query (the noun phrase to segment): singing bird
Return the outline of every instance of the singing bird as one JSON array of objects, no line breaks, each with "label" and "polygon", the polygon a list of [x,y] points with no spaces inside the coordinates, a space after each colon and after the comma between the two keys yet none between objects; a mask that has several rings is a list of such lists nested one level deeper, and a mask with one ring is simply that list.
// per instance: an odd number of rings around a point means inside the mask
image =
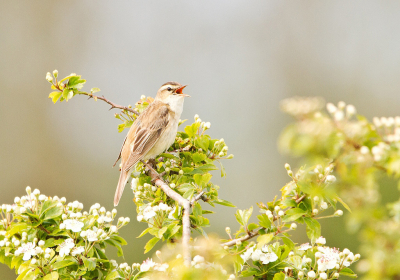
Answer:
[{"label": "singing bird", "polygon": [[134,122],[129,131],[125,139],[118,157],[116,163],[121,159],[121,168],[119,180],[114,199],[114,206],[117,206],[119,202],[126,184],[129,179],[134,167],[139,161],[152,159],[169,148],[174,142],[177,132],[179,120],[183,109],[184,99],[190,95],[183,94],[182,90],[186,87],[176,82],[167,82],[161,86],[157,93],[155,100],[144,110]]}]

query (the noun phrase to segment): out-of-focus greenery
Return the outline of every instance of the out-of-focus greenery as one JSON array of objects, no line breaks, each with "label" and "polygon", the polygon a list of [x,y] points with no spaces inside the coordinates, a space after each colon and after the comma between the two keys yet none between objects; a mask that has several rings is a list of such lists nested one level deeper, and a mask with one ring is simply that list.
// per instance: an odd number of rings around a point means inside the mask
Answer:
[{"label": "out-of-focus greenery", "polygon": [[338,194],[345,199],[353,211],[345,216],[348,233],[357,233],[361,244],[359,248],[364,258],[357,265],[358,272],[362,274],[364,279],[393,279],[400,276],[400,225],[399,221],[400,213],[399,192],[391,193],[392,202],[388,204],[382,203],[380,190],[384,189],[388,178],[398,181],[400,173],[400,117],[375,117],[371,123],[364,117],[356,113],[356,107],[340,102],[336,105],[330,103],[326,104],[326,111],[322,109],[325,105],[323,100],[316,98],[292,98],[281,101],[283,111],[295,117],[295,122],[289,125],[283,132],[279,141],[280,148],[283,152],[297,157],[305,164],[310,165],[323,162],[335,165],[334,173],[338,179],[336,183]]}]

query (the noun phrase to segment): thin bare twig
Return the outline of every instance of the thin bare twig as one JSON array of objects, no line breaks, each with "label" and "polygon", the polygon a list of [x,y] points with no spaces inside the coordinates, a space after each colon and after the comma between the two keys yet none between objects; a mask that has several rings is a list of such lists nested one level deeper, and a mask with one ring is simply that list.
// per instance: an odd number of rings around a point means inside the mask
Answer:
[{"label": "thin bare twig", "polygon": [[235,244],[239,241],[242,242],[250,239],[258,235],[259,235],[259,231],[263,228],[258,228],[260,229],[257,229],[248,233],[248,234],[242,237],[235,239],[232,240],[221,244],[221,246],[225,247],[226,246],[231,247],[229,246],[237,245]]},{"label": "thin bare twig", "polygon": [[107,99],[103,96],[96,96],[92,94],[86,93],[81,93],[90,97],[89,98],[89,99],[92,98],[96,100],[98,99],[103,101],[110,105],[112,105],[111,106],[110,110],[115,108],[128,111],[134,113],[134,114],[139,115],[140,114],[136,111],[128,107],[119,105],[116,104]]},{"label": "thin bare twig", "polygon": [[306,196],[305,194],[299,198],[295,201],[297,204],[301,202]]},{"label": "thin bare twig", "polygon": [[197,196],[193,198],[191,202],[191,206],[193,206],[193,205],[196,201],[200,200],[205,192],[206,191],[201,191],[203,192],[200,192]]}]

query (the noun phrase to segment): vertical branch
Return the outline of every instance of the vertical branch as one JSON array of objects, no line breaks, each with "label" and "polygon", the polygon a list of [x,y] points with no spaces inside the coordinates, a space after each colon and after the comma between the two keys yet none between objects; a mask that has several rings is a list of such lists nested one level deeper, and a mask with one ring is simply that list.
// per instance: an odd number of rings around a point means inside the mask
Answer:
[{"label": "vertical branch", "polygon": [[[161,188],[166,194],[168,196],[179,203],[183,208],[182,228],[183,228],[182,240],[183,256],[185,265],[190,266],[191,262],[190,240],[190,235],[191,231],[190,224],[190,209],[191,205],[190,201],[184,198],[178,193],[173,190],[162,180],[158,177],[154,183]],[[151,170],[151,176],[154,180],[158,173],[153,173],[156,172],[152,167]]]}]

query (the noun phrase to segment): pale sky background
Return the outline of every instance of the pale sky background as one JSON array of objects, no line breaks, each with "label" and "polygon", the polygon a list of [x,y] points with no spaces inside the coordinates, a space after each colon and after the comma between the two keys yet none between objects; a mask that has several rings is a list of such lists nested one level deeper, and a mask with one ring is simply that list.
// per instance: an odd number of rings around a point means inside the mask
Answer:
[{"label": "pale sky background", "polygon": [[[171,79],[189,85],[185,92],[193,96],[186,100],[182,118],[192,119],[197,112],[204,121],[211,121],[211,137],[224,138],[235,158],[226,163],[227,179],[218,179],[218,172],[213,180],[221,186],[220,196],[242,208],[271,200],[288,180],[283,163],[294,161],[278,153],[277,140],[281,131],[292,120],[279,111],[279,101],[290,96],[321,96],[332,102],[344,101],[355,105],[359,112],[370,118],[376,115],[394,116],[399,114],[400,64],[400,2],[393,1],[141,1],[1,1],[0,9],[0,203],[12,203],[14,197],[23,195],[27,184],[47,195],[65,196],[69,201],[78,200],[84,203],[86,210],[97,201],[111,211],[119,172],[112,166],[126,134],[117,132],[118,121],[103,103],[76,96],[71,102],[54,105],[47,97],[51,91],[45,73],[57,69],[62,77],[74,71],[89,81],[85,88],[99,87],[107,98],[119,104],[134,104],[142,94],[154,96],[160,85]],[[145,226],[137,223],[133,195],[127,188],[118,207],[119,215],[131,217],[132,223],[120,232],[130,243],[125,248],[126,261],[130,263],[144,260],[143,247],[148,238],[136,239]],[[238,228],[234,216],[235,209],[218,206],[208,231],[223,234],[225,227]],[[355,248],[354,239],[340,240],[332,231],[343,225],[340,221],[336,226],[325,224],[322,231],[331,246]],[[0,265],[2,279],[17,278],[4,265]],[[299,228],[298,242],[303,241],[304,229]]]}]

